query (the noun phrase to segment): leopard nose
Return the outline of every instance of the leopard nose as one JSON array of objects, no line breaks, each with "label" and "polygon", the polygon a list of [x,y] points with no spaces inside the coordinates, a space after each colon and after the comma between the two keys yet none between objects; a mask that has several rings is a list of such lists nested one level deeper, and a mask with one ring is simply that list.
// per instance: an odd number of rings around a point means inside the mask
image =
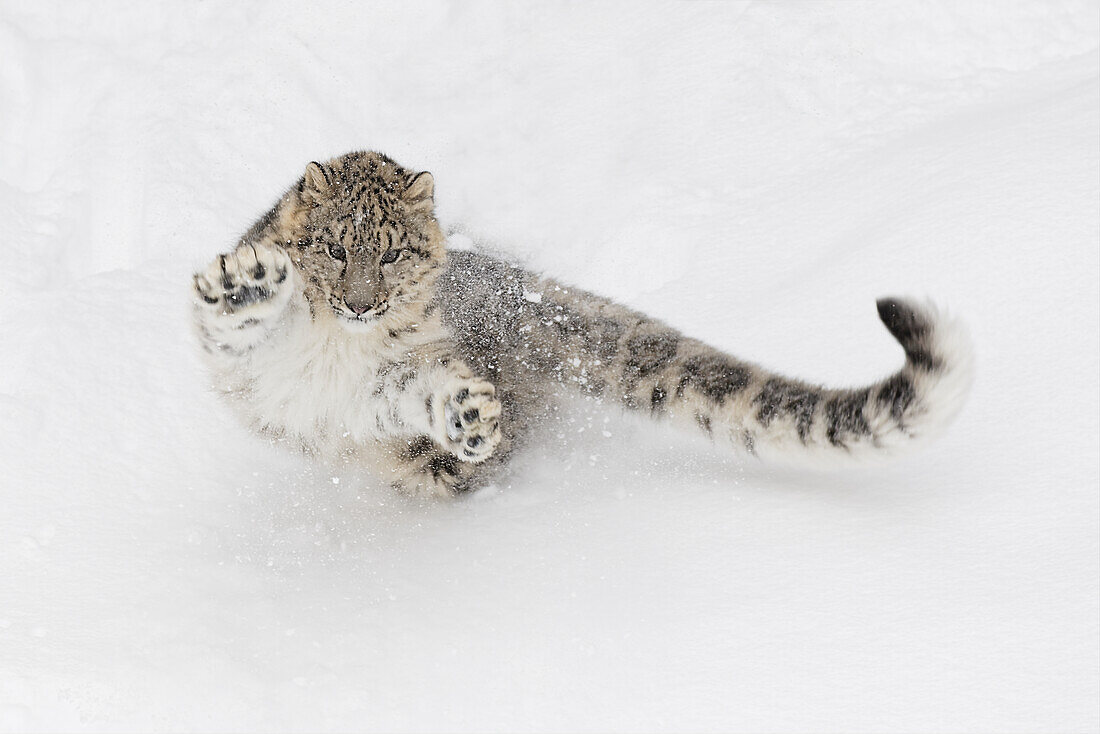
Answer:
[{"label": "leopard nose", "polygon": [[366,303],[360,303],[353,301],[349,301],[345,297],[344,302],[347,307],[357,315],[360,315],[366,312],[371,307]]}]

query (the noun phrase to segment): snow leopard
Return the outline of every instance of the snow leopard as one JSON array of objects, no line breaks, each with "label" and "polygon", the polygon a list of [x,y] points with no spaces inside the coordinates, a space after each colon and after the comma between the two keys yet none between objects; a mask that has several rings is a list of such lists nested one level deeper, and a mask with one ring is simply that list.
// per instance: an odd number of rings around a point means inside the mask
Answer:
[{"label": "snow leopard", "polygon": [[904,366],[875,384],[838,390],[788,378],[690,338],[655,318],[476,249],[450,249],[436,216],[432,173],[405,168],[380,152],[353,152],[321,163],[316,161],[242,237],[232,251],[218,256],[193,277],[194,327],[215,388],[252,429],[326,461],[362,464],[396,488],[412,494],[450,497],[491,483],[542,420],[571,395],[604,408],[646,414],[756,457],[824,461],[892,454],[939,434],[961,407],[971,380],[971,348],[963,326],[927,302],[888,297],[877,301],[878,316],[905,352]]}]

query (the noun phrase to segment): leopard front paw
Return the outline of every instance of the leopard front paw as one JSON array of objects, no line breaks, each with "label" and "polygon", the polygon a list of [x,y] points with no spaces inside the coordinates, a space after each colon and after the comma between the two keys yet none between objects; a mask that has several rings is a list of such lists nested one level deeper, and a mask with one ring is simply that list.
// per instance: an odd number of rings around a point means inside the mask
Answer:
[{"label": "leopard front paw", "polygon": [[234,252],[219,256],[213,260],[206,270],[193,276],[193,284],[197,299],[210,308],[217,310],[226,315],[247,311],[250,316],[263,316],[262,312],[276,310],[286,303],[285,295],[289,292],[288,281],[293,272],[293,266],[288,256],[279,248],[260,243],[240,246]]},{"label": "leopard front paw", "polygon": [[501,405],[495,396],[495,387],[490,383],[478,379],[453,385],[437,397],[443,430],[438,439],[440,444],[447,447],[460,460],[472,463],[479,463],[490,457],[502,439],[499,424]]}]

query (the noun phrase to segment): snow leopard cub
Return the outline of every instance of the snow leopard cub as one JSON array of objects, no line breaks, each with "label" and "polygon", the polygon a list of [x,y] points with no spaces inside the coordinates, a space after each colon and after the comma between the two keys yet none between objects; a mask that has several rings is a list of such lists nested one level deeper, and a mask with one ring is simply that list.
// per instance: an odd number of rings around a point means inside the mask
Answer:
[{"label": "snow leopard cub", "polygon": [[307,166],[304,175],[243,236],[233,252],[221,255],[194,277],[194,325],[216,387],[254,429],[329,460],[362,462],[402,491],[446,496],[484,484],[501,468],[532,426],[568,392],[700,431],[753,455],[843,457],[885,452],[936,434],[959,410],[970,381],[970,349],[963,330],[931,307],[897,299],[879,300],[879,315],[906,352],[905,366],[877,384],[857,389],[828,389],[788,379],[718,351],[640,313],[480,253],[447,250],[434,211],[432,174],[407,170],[380,153],[358,152]]}]

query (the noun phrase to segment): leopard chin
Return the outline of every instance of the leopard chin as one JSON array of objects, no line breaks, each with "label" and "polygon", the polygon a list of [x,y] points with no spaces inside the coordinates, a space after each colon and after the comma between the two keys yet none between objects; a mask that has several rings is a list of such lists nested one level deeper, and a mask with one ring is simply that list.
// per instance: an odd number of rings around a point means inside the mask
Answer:
[{"label": "leopard chin", "polygon": [[363,334],[370,333],[377,330],[382,321],[385,312],[378,313],[376,312],[366,313],[359,316],[353,316],[339,310],[335,310],[334,312],[341,327],[352,333]]}]

